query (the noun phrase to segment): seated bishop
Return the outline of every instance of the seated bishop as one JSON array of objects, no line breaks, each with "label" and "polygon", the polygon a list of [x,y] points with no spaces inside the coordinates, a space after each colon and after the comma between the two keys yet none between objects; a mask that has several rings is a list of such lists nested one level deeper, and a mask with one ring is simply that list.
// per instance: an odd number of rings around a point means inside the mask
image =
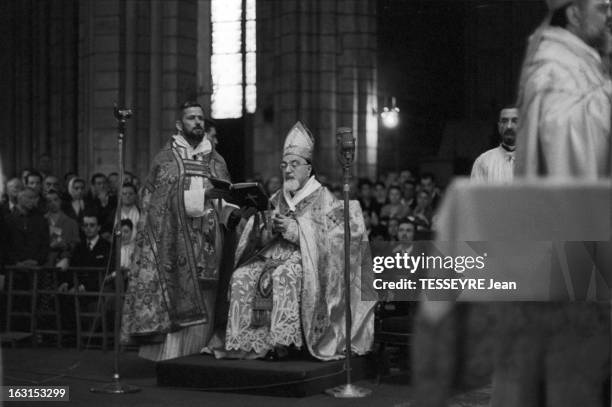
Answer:
[{"label": "seated bishop", "polygon": [[[261,358],[285,356],[290,348],[306,350],[313,356],[321,360],[342,359],[345,354],[344,230],[343,203],[317,181],[312,162],[314,140],[310,131],[299,121],[290,131],[286,139],[280,168],[283,176],[283,187],[270,198],[272,210],[252,216],[247,222],[238,244],[236,255],[237,268],[233,273],[230,284],[230,301],[224,348],[216,351],[216,357]],[[351,236],[351,283],[350,290],[352,317],[352,351],[359,355],[367,353],[371,348],[373,337],[375,302],[363,299],[374,299],[374,294],[362,297],[361,270],[362,248],[367,245],[363,216],[358,201],[351,201],[349,209]],[[364,284],[364,292],[371,289],[371,285]]]}]

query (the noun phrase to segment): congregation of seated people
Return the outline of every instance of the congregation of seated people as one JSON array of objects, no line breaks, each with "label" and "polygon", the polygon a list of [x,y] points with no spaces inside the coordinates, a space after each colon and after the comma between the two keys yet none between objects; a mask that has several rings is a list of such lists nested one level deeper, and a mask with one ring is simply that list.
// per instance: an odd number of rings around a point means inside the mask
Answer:
[{"label": "congregation of seated people", "polygon": [[[139,178],[130,173],[125,173],[123,186],[119,189],[117,173],[108,174],[96,173],[90,176],[88,181],[72,172],[65,174],[62,183],[58,176],[33,169],[24,169],[20,177],[7,178],[4,189],[5,193],[0,199],[0,229],[4,231],[0,239],[0,261],[3,266],[34,267],[56,267],[65,271],[68,267],[93,267],[115,269],[111,253],[113,230],[118,201],[117,194],[122,193],[121,219],[129,221],[129,242],[134,242],[136,225],[140,216],[138,201]],[[95,290],[99,288],[97,283],[92,280],[81,282],[81,289]],[[72,288],[66,276],[58,280]],[[130,259],[122,259],[122,265],[128,265]]]},{"label": "congregation of seated people", "polygon": [[398,241],[398,228],[401,221],[409,218],[416,226],[416,234],[418,239],[427,239],[431,237],[435,227],[435,211],[440,202],[442,194],[441,189],[436,185],[434,176],[430,173],[423,173],[418,179],[409,169],[398,172],[390,172],[381,177],[375,182],[366,178],[359,179],[355,191],[354,198],[359,200],[364,214],[369,240]]}]

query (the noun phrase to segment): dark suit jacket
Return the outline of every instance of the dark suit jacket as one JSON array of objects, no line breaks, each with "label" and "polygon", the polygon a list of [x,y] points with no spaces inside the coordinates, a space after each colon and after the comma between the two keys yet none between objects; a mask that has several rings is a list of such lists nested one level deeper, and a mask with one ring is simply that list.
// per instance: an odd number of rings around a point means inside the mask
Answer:
[{"label": "dark suit jacket", "polygon": [[29,259],[36,260],[39,265],[44,265],[47,260],[49,249],[49,226],[46,218],[39,212],[34,210],[26,214],[16,211],[3,218],[2,232],[4,240],[3,249],[3,261],[7,264],[13,264]]},{"label": "dark suit jacket", "polygon": [[[71,262],[71,266],[76,267],[99,267],[106,268],[109,260],[115,257],[111,255],[111,247],[110,243],[100,237],[92,250],[89,249],[87,240],[82,241],[75,249]],[[85,285],[86,289],[90,291],[99,289],[99,283],[98,278],[95,274],[89,273],[86,278],[81,279],[81,283]],[[114,264],[110,263],[111,270],[114,269]]]}]

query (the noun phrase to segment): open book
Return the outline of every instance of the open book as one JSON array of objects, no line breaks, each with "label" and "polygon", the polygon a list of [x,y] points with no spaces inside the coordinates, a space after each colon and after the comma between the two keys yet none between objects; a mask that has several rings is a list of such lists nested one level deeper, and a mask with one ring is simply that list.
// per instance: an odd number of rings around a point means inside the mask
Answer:
[{"label": "open book", "polygon": [[268,209],[269,203],[269,198],[265,190],[261,184],[257,182],[230,183],[226,181],[211,178],[210,181],[216,189],[226,201],[237,205],[241,207],[253,207],[260,211]]}]

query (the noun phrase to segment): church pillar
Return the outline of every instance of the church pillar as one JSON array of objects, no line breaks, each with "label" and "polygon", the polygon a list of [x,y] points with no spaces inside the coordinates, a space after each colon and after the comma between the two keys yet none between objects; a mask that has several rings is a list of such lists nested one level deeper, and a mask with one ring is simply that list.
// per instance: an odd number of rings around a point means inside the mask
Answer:
[{"label": "church pillar", "polygon": [[49,154],[53,160],[53,172],[61,174],[74,166],[74,155],[71,149],[75,139],[76,95],[76,17],[77,5],[76,0],[58,0],[41,2],[30,0],[12,0],[2,2],[0,13],[1,30],[0,51],[4,57],[0,62],[2,74],[0,78],[0,110],[5,113],[0,116],[3,134],[0,138],[0,150],[3,160],[3,167],[7,176],[19,175],[25,167],[37,167],[41,154]]},{"label": "church pillar", "polygon": [[376,168],[377,119],[376,50],[376,3],[372,0],[318,0],[306,2],[295,0],[257,2],[258,96],[258,108],[254,120],[254,171],[269,177],[277,172],[285,134],[298,119],[304,121],[316,138],[314,165],[318,173],[337,180],[342,173],[336,159],[335,130],[341,126],[352,127],[357,143],[355,175],[374,177]]},{"label": "church pillar", "polygon": [[197,99],[197,73],[198,0],[170,0],[153,2],[142,0],[101,0],[94,2],[80,2],[79,87],[79,174],[90,174],[98,171],[109,173],[117,170],[116,123],[113,114],[113,104],[131,108],[135,116],[128,122],[125,144],[126,148],[126,169],[142,177],[147,173],[151,161],[160,148],[175,131],[176,109],[185,99]]}]

